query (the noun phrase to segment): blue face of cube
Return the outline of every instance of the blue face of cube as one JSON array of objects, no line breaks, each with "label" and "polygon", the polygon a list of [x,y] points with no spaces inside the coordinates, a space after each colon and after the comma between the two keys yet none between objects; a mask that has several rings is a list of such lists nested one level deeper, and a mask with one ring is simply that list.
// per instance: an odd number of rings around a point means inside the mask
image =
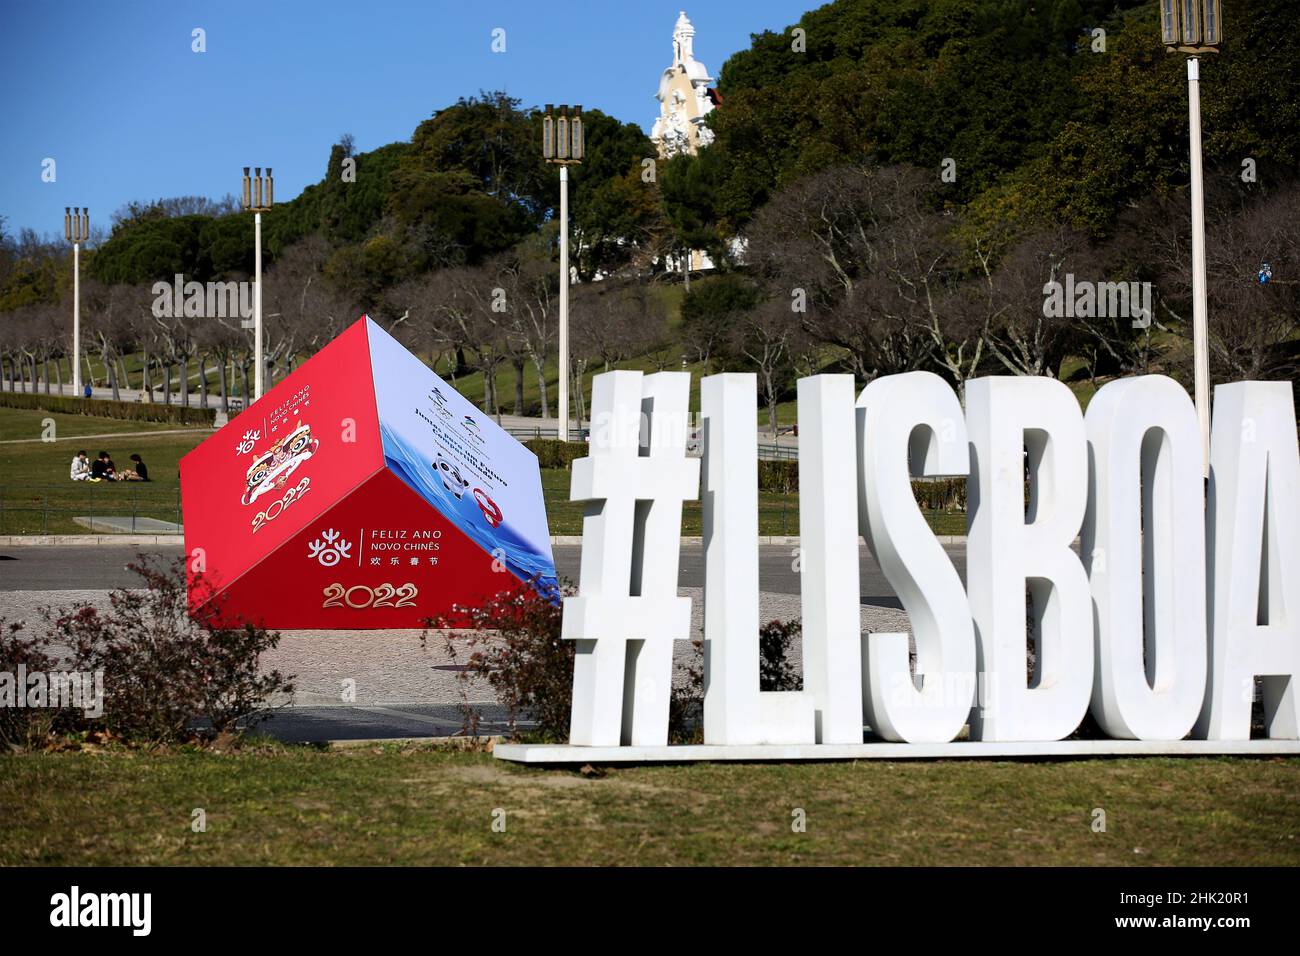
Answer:
[{"label": "blue face of cube", "polygon": [[475,407],[379,327],[371,323],[367,327],[385,465],[485,551],[523,581],[537,580],[538,590],[550,598],[556,596],[557,586],[537,458],[494,422],[477,414]]}]

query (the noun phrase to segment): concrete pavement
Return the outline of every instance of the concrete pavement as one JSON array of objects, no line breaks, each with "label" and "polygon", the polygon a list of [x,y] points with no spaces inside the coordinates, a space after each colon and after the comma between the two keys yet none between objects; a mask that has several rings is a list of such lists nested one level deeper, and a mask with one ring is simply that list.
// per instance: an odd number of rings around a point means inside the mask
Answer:
[{"label": "concrete pavement", "polygon": [[[376,740],[454,736],[461,733],[463,724],[459,706],[452,704],[404,705],[398,707],[350,706],[295,706],[278,709],[252,727],[257,731],[284,741],[303,743],[352,740]],[[479,734],[483,736],[505,735],[509,729],[504,708],[494,703],[474,705],[480,715]],[[526,728],[529,724],[521,720],[517,726]]]}]

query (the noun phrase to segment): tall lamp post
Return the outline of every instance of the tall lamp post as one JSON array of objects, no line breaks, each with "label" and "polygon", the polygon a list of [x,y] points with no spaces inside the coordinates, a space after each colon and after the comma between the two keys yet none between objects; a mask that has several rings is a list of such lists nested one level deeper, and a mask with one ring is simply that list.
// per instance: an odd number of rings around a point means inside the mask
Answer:
[{"label": "tall lamp post", "polygon": [[1192,269],[1195,400],[1202,439],[1204,474],[1209,474],[1210,416],[1205,220],[1199,75],[1200,55],[1217,52],[1222,43],[1221,0],[1160,0],[1162,38],[1167,50],[1189,54],[1187,63],[1189,99],[1190,167],[1192,214]]},{"label": "tall lamp post", "polygon": [[560,105],[555,116],[551,104],[546,104],[543,120],[543,157],[546,162],[560,166],[560,239],[559,360],[558,391],[559,439],[567,442],[569,421],[568,396],[569,357],[568,350],[568,297],[570,276],[568,250],[568,166],[581,164],[584,154],[584,142],[581,106],[574,106],[571,116],[567,105]]},{"label": "tall lamp post", "polygon": [[273,204],[273,180],[271,167],[266,167],[266,175],[262,176],[262,167],[255,167],[254,175],[250,178],[249,167],[243,167],[242,206],[245,211],[254,211],[255,233],[255,274],[253,307],[255,376],[254,381],[254,401],[259,400],[264,393],[264,351],[262,301],[262,254],[261,231],[262,213],[268,211]]},{"label": "tall lamp post", "polygon": [[75,210],[65,207],[65,240],[73,244],[74,256],[73,326],[72,370],[72,385],[74,397],[80,397],[82,390],[81,367],[79,293],[79,246],[88,240],[89,228],[88,208],[75,207]]}]

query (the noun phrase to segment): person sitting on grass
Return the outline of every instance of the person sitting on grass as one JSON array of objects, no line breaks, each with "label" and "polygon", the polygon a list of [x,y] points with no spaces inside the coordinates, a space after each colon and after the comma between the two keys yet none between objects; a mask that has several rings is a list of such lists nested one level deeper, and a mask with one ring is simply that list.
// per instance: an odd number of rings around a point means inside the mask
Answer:
[{"label": "person sitting on grass", "polygon": [[99,480],[92,477],[92,471],[86,450],[80,450],[74,457],[71,463],[70,474],[71,480],[78,481],[95,481]]},{"label": "person sitting on grass", "polygon": [[117,480],[117,475],[114,463],[106,451],[101,451],[98,457],[92,466],[92,477],[96,479],[105,480]]},{"label": "person sitting on grass", "polygon": [[129,456],[132,463],[132,467],[124,472],[119,476],[119,480],[138,481],[149,481],[148,470],[146,465],[139,454],[133,454]]}]

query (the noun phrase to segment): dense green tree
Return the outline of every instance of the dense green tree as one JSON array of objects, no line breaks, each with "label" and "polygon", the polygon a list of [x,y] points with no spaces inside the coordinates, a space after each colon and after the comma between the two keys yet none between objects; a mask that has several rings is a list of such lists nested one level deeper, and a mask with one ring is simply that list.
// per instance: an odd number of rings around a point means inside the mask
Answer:
[{"label": "dense green tree", "polygon": [[[697,225],[723,236],[742,227],[777,190],[821,169],[872,160],[930,169],[937,180],[949,159],[944,200],[971,208],[962,233],[972,251],[976,237],[1003,253],[1018,237],[1060,221],[1098,236],[1113,228],[1122,209],[1152,192],[1183,188],[1188,180],[1185,57],[1166,54],[1159,41],[1157,5],[1147,0],[838,0],[805,14],[798,23],[806,49],[796,50],[792,30],[755,34],[750,48],[733,55],[720,70],[721,107],[709,116],[720,175],[708,184],[712,202]],[[1294,30],[1294,12],[1287,0],[1224,0],[1227,43],[1221,56],[1203,58],[1206,161],[1239,164],[1245,156],[1286,169],[1300,161],[1300,52],[1276,39]]]},{"label": "dense green tree", "polygon": [[[1164,52],[1147,7],[1123,17],[1109,41],[1107,56],[1092,57],[1076,82],[1082,95],[1075,115],[1046,146],[1044,153],[1008,179],[1011,186],[1025,193],[1027,213],[1049,221],[1063,220],[1094,235],[1108,234],[1124,210],[1147,197],[1186,189],[1189,179],[1185,57]],[[1300,161],[1300,56],[1293,45],[1276,41],[1294,27],[1294,10],[1278,0],[1229,0],[1225,4],[1227,44],[1222,55],[1201,58],[1204,154],[1210,174],[1238,178],[1244,158],[1254,159],[1260,177],[1285,170],[1288,176]]]},{"label": "dense green tree", "polygon": [[[613,272],[629,260],[663,225],[654,173],[644,176],[646,159],[653,163],[656,152],[647,135],[633,123],[622,123],[597,109],[583,113],[585,154],[582,164],[570,168],[570,209],[574,236],[573,263],[580,277],[587,280],[599,272]],[[558,205],[558,176],[553,168],[548,170],[548,202]],[[540,118],[534,118],[537,137],[535,149],[540,149]]]},{"label": "dense green tree", "polygon": [[[427,237],[422,244],[426,250],[451,249],[451,254],[441,258],[477,263],[487,256],[506,249],[533,230],[525,210],[516,204],[502,202],[484,193],[472,175],[461,169],[451,171],[400,169],[395,174],[396,191],[390,198],[396,225],[409,235]],[[421,265],[445,265],[447,261],[433,261]]]},{"label": "dense green tree", "polygon": [[331,148],[324,179],[310,186],[293,202],[295,216],[282,219],[277,235],[289,244],[306,234],[319,230],[329,241],[336,243],[356,243],[367,239],[380,224],[388,209],[393,188],[392,176],[411,148],[409,143],[393,143],[365,153],[356,153],[348,136]]},{"label": "dense green tree", "polygon": [[725,195],[728,173],[728,153],[709,147],[695,156],[680,154],[663,163],[659,179],[665,214],[679,250],[698,249],[706,250],[718,262],[725,257],[728,239],[734,233],[733,222],[725,216]]},{"label": "dense green tree", "polygon": [[136,284],[170,278],[179,272],[198,281],[205,281],[211,277],[199,267],[202,260],[200,234],[207,221],[206,217],[195,215],[163,218],[150,214],[124,221],[114,228],[112,236],[99,250],[89,270],[94,277],[108,284]]},{"label": "dense green tree", "polygon": [[581,213],[575,216],[573,262],[579,278],[585,282],[598,274],[611,274],[635,259],[643,266],[662,250],[662,241],[670,230],[656,183],[645,178],[642,167],[636,165],[624,174],[594,185],[583,197]]},{"label": "dense green tree", "polygon": [[70,281],[70,252],[61,244],[52,244],[41,241],[29,230],[24,230],[20,237],[0,236],[0,312],[7,312],[21,307],[56,301],[63,284]]}]

